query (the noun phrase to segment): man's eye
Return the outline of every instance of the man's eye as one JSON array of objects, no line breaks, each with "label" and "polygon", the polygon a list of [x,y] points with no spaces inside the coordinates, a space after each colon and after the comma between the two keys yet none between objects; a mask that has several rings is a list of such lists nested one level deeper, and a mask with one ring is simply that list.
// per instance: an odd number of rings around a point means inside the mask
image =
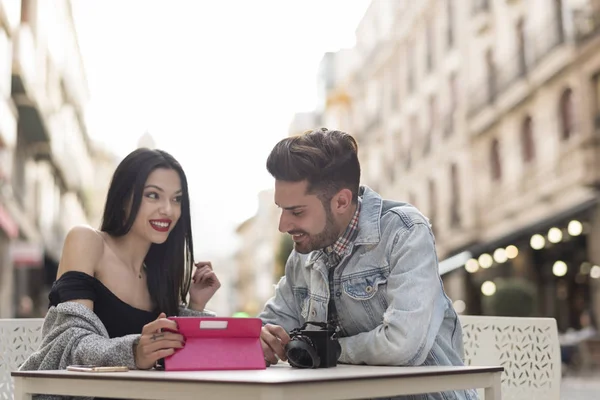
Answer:
[{"label": "man's eye", "polygon": [[298,211],[296,212],[292,212],[292,215],[296,217],[300,216],[304,213],[302,211]]}]

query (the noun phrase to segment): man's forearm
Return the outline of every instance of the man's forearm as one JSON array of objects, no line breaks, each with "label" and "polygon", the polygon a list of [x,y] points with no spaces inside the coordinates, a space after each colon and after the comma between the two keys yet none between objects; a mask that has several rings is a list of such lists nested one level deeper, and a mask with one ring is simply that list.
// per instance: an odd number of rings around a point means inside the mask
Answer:
[{"label": "man's forearm", "polygon": [[[399,366],[402,365],[421,365],[426,357],[423,344],[417,344],[416,341],[411,341],[405,345],[396,340],[390,340],[387,336],[386,329],[382,325],[374,330],[358,334],[350,337],[340,338],[340,342],[342,351],[339,361],[343,363],[352,364],[383,365]],[[411,348],[413,344],[419,346],[419,348]]]}]

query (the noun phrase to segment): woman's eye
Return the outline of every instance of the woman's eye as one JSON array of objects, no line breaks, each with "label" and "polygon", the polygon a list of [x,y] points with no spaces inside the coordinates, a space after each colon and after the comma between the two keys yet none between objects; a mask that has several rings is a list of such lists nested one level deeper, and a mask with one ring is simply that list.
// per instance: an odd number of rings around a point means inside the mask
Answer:
[{"label": "woman's eye", "polygon": [[178,196],[174,198],[174,201],[177,203],[181,203],[182,199],[182,196]]},{"label": "woman's eye", "polygon": [[147,197],[151,199],[156,199],[158,198],[158,194],[154,192],[149,192],[151,193],[147,193],[146,196]]}]

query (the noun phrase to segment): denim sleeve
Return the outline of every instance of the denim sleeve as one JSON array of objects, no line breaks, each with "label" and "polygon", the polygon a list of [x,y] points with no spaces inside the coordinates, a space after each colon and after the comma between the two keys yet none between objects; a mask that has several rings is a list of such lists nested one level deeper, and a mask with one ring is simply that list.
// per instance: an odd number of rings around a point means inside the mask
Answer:
[{"label": "denim sleeve", "polygon": [[427,222],[416,222],[396,234],[390,254],[390,273],[387,284],[387,291],[389,299],[389,306],[383,316],[383,323],[371,331],[340,339],[342,350],[340,362],[354,364],[387,365],[420,365],[424,363],[432,347],[438,331],[443,321],[446,306],[442,294],[442,287],[439,276],[438,265],[433,236]]},{"label": "denim sleeve", "polygon": [[286,266],[286,273],[280,280],[276,286],[275,295],[268,300],[263,310],[258,317],[262,319],[263,325],[268,324],[278,325],[283,327],[288,332],[300,325],[298,310],[290,281],[288,282],[289,271],[292,267],[295,261],[293,259],[293,253],[288,259]]}]

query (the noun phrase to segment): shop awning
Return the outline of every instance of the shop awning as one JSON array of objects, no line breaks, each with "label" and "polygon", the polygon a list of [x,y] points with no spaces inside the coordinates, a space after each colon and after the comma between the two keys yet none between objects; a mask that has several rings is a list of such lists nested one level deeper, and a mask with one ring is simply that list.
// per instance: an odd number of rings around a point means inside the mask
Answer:
[{"label": "shop awning", "polygon": [[505,236],[482,243],[476,243],[453,256],[447,258],[439,263],[439,267],[440,275],[442,275],[464,266],[466,261],[483,253],[499,247],[504,247],[526,236],[529,236],[549,228],[554,225],[560,224],[569,219],[575,218],[594,208],[599,202],[600,198],[594,198],[569,209],[555,214],[530,225],[516,230]]}]

